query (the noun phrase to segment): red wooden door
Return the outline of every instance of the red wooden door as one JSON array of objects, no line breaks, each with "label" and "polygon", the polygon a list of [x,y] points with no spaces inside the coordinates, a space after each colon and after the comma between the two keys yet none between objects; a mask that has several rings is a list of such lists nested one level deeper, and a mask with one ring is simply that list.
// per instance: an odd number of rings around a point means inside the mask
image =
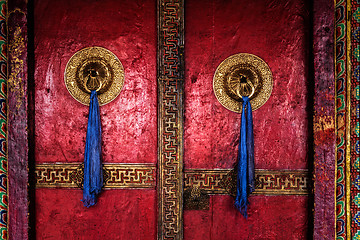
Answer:
[{"label": "red wooden door", "polygon": [[[103,1],[67,0],[62,2],[37,0],[34,7],[35,93],[35,158],[37,166],[38,186],[36,190],[36,239],[156,239],[157,225],[167,226],[165,222],[170,218],[168,232],[180,239],[183,230],[185,239],[305,239],[309,232],[309,199],[307,195],[309,159],[309,117],[310,82],[309,73],[310,13],[309,5],[302,0],[286,1],[185,1],[185,32],[178,31],[180,38],[185,36],[185,58],[184,101],[171,95],[181,80],[175,79],[176,86],[165,86],[171,77],[162,79],[165,87],[160,86],[157,77],[157,51],[162,35],[158,39],[157,24],[157,7],[155,1],[125,1],[107,0]],[[233,206],[233,198],[226,194],[226,186],[222,185],[236,161],[240,121],[240,115],[229,111],[220,105],[213,92],[212,81],[217,66],[227,57],[240,52],[255,54],[266,61],[273,73],[274,87],[269,101],[254,113],[255,155],[255,166],[263,180],[258,182],[257,191],[250,197],[249,216],[246,221]],[[122,92],[114,101],[100,108],[103,133],[103,159],[107,175],[107,186],[100,196],[97,205],[88,209],[82,206],[82,192],[76,184],[81,171],[78,166],[83,160],[88,108],[74,100],[66,89],[63,78],[66,63],[77,50],[92,46],[99,46],[111,50],[123,64],[125,72],[125,82]],[[167,212],[166,201],[173,195],[182,196],[182,192],[166,192],[157,199],[156,194],[162,190],[163,185],[156,189],[156,163],[161,164],[162,172],[168,165],[158,162],[158,147],[164,139],[158,138],[158,116],[157,105],[175,101],[168,111],[175,116],[173,107],[184,108],[184,117],[174,124],[180,128],[184,120],[184,152],[178,150],[179,159],[184,159],[184,188],[186,192],[199,188],[208,199],[204,210],[189,210],[186,198],[184,215],[175,211],[184,228],[171,228],[172,212]],[[170,1],[162,1],[167,5],[164,22],[176,25],[169,17],[179,17],[171,11],[181,11],[182,4],[174,4]],[[168,48],[182,49],[179,42],[170,35]],[[173,141],[182,141],[171,136],[170,147],[182,149],[180,145],[172,145]],[[160,201],[165,202],[164,209],[156,207]],[[158,227],[159,237],[168,236]],[[166,91],[163,103],[159,95]],[[159,48],[158,56],[167,55]],[[162,118],[159,122],[167,124],[168,119]],[[181,201],[174,200],[182,210]]]},{"label": "red wooden door", "polygon": [[[255,192],[249,199],[248,219],[244,218],[234,207],[234,199],[228,195],[215,195],[210,197],[209,210],[184,211],[184,239],[306,239],[309,233],[309,197],[302,195],[284,195],[279,184],[289,188],[285,181],[292,181],[289,170],[299,170],[305,174],[309,166],[309,121],[308,104],[312,97],[308,90],[311,86],[309,78],[310,40],[310,6],[303,0],[287,1],[214,1],[187,1],[185,5],[185,82],[184,165],[187,170],[194,169],[192,176],[186,182],[190,186],[197,186],[205,192],[222,193],[216,175],[223,174],[219,169],[232,169],[236,161],[241,115],[225,109],[217,100],[213,92],[213,76],[218,65],[229,56],[239,53],[249,53],[257,55],[267,63],[272,71],[274,83],[273,91],[267,103],[253,113],[255,146],[255,167],[257,171],[257,187]],[[265,196],[264,190],[275,196]],[[272,170],[271,174],[264,170]],[[281,172],[287,173],[280,177]]]},{"label": "red wooden door", "polygon": [[[157,161],[156,80],[156,1],[120,1],[116,0],[94,1],[42,1],[35,1],[34,13],[35,19],[35,126],[35,156],[38,175],[42,176],[36,190],[36,239],[156,239],[156,210],[155,165]],[[109,171],[109,178],[115,188],[119,184],[126,188],[148,188],[146,189],[107,189],[102,192],[96,206],[86,209],[82,203],[82,189],[64,186],[70,177],[66,171],[73,171],[74,167],[83,161],[88,111],[88,107],[81,104],[71,97],[64,84],[64,72],[67,62],[74,53],[83,48],[99,46],[110,50],[118,57],[125,69],[125,82],[122,92],[113,102],[100,107],[102,126],[102,159]],[[145,183],[141,176],[151,174],[149,183]],[[152,171],[147,173],[141,172],[145,169]],[[121,177],[125,182],[117,182]],[[60,186],[54,189],[54,184]],[[125,165],[130,163],[139,165]]]}]

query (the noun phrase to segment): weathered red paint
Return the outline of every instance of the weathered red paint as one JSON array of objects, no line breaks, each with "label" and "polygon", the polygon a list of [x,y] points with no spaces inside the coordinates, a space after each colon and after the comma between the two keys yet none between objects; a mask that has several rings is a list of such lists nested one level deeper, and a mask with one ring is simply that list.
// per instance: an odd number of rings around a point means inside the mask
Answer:
[{"label": "weathered red paint", "polygon": [[250,197],[251,204],[248,209],[248,219],[245,219],[238,211],[234,211],[233,198],[229,196],[221,196],[217,195],[210,198],[210,210],[188,211],[184,211],[184,239],[209,239],[213,240],[228,239],[230,240],[243,239],[279,240],[280,239],[292,240],[307,239],[308,233],[309,215],[303,210],[310,207],[309,202],[307,197],[297,196],[254,196]]},{"label": "weathered red paint", "polygon": [[51,240],[66,239],[131,239],[152,240],[156,239],[156,215],[153,210],[156,209],[156,202],[154,197],[156,194],[156,190],[107,190],[102,192],[96,205],[88,209],[84,208],[83,204],[78,200],[82,198],[82,190],[50,189],[37,189],[36,201],[42,204],[37,204],[37,239],[47,239]]},{"label": "weathered red paint", "polygon": [[185,111],[185,168],[231,168],[235,162],[240,128],[240,114],[234,113],[224,108],[217,100],[213,92],[212,82],[214,73],[218,65],[228,56],[241,52],[254,54],[262,58],[269,66],[273,74],[274,84],[272,95],[265,105],[253,113],[255,142],[255,159],[256,168],[273,169],[306,169],[308,165],[307,157],[309,130],[307,106],[308,94],[308,73],[310,17],[308,8],[301,0],[289,2],[287,1],[275,3],[271,1],[245,1],[239,4],[234,1],[189,1],[186,5],[186,56]]},{"label": "weathered red paint", "polygon": [[35,74],[36,90],[36,162],[78,162],[83,161],[83,156],[87,123],[88,107],[79,103],[68,93],[63,80],[65,67],[71,56],[77,51],[85,47],[100,46],[108,49],[114,53],[123,64],[125,71],[125,82],[122,92],[114,101],[100,108],[102,125],[103,155],[103,162],[140,163],[155,163],[157,158],[156,86],[156,14],[155,1],[113,1],[109,0],[89,3],[85,1],[68,1],[64,2],[44,1],[36,1],[35,8],[35,44],[36,70]]},{"label": "weathered red paint", "polygon": [[[185,19],[185,134],[185,153],[184,162],[185,168],[232,168],[236,162],[241,116],[226,109],[218,102],[213,92],[213,76],[217,67],[225,58],[237,53],[250,53],[261,57],[269,66],[273,74],[274,86],[272,94],[267,103],[253,113],[255,144],[255,167],[261,169],[307,169],[309,165],[310,128],[308,105],[312,98],[309,94],[309,65],[311,40],[310,7],[303,0],[289,1],[224,1],[217,0],[203,1],[187,1]],[[187,239],[305,239],[309,233],[308,222],[309,213],[308,196],[251,196],[248,220],[243,219],[233,205],[234,200],[227,196],[210,197],[212,202],[209,211],[186,211],[184,221],[185,235]]]},{"label": "weathered red paint", "polygon": [[27,9],[27,5],[25,1],[21,0],[8,1],[8,15],[7,19],[8,27],[8,90],[7,94],[8,100],[8,178],[8,195],[9,199],[8,218],[8,239],[13,240],[21,239],[28,240],[28,230],[29,222],[28,215],[29,211],[28,204],[28,158],[29,154],[28,135],[28,77],[28,66],[27,62],[28,58],[27,45],[28,47]]},{"label": "weathered red paint", "polygon": [[[100,108],[102,127],[102,161],[108,163],[157,163],[156,78],[156,3],[152,1],[119,1],[115,0],[95,1],[40,1],[35,1],[35,101],[36,148],[35,155],[36,163],[75,162],[83,162],[88,111],[88,107],[77,102],[68,92],[64,83],[64,70],[69,59],[77,51],[85,47],[98,46],[111,50],[119,59],[125,68],[125,82],[122,92],[114,101]],[[77,238],[96,239],[156,239],[156,192],[152,190],[105,190],[100,196],[97,206],[88,209],[82,206],[82,190],[36,189],[36,234],[38,239],[73,239]]]},{"label": "weathered red paint", "polygon": [[[335,137],[335,95],[334,62],[334,3],[330,1],[322,0],[320,1],[314,1],[313,12],[314,20],[313,24],[314,60],[314,111],[313,115],[314,135],[314,220],[314,230],[313,239],[335,239],[335,168],[336,164],[335,157],[335,148],[336,144]],[[339,125],[344,124],[339,122]]]}]

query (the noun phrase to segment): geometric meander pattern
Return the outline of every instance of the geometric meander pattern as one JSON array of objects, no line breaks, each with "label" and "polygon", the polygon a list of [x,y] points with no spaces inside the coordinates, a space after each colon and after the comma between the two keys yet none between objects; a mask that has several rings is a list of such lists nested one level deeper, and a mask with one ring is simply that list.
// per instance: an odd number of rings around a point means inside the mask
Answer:
[{"label": "geometric meander pattern", "polygon": [[8,207],[7,184],[7,142],[6,144],[7,136],[7,114],[6,110],[7,88],[7,51],[6,40],[7,42],[6,19],[7,9],[6,0],[1,0],[0,3],[0,239],[7,239],[7,219]]},{"label": "geometric meander pattern", "polygon": [[184,0],[158,0],[158,105],[159,111],[158,120],[159,147],[158,158],[158,230],[158,239],[183,239],[183,161],[182,157],[183,141],[183,89],[184,79],[183,54],[182,54],[184,43],[183,18]]},{"label": "geometric meander pattern", "polygon": [[360,67],[360,3],[356,0],[351,0],[351,7],[350,17],[351,27],[351,46],[350,57],[351,61],[350,92],[350,141],[350,147],[351,155],[350,153],[351,171],[351,218],[352,216],[351,231],[352,239],[360,239],[360,181],[359,136],[359,103],[360,99],[359,95]]},{"label": "geometric meander pattern", "polygon": [[[309,172],[306,170],[284,170],[278,171],[257,169],[255,172],[255,190],[254,195],[264,194],[269,195],[305,195],[310,194],[311,188]],[[141,188],[146,188],[155,189],[156,185],[156,164],[103,164],[104,184],[104,188],[107,189],[111,188],[126,189],[132,188],[136,189]],[[189,169],[184,172],[184,189],[197,188],[208,194],[229,194],[234,195],[234,191],[236,186],[236,176],[233,169]],[[36,184],[37,188],[83,188],[83,164],[69,163],[57,163],[55,164],[37,164],[35,168]],[[359,195],[359,205],[360,203],[360,193]]]},{"label": "geometric meander pattern", "polygon": [[[259,195],[263,194],[268,195],[308,195],[311,191],[311,186],[309,172],[306,170],[286,170],[278,171],[258,169],[255,172],[255,188],[254,195]],[[213,170],[195,169],[185,169],[184,184],[185,191],[189,188],[197,188],[208,194],[226,194],[235,195],[236,191],[236,175],[234,170],[230,169]]]},{"label": "geometric meander pattern", "polygon": [[[150,188],[155,189],[156,183],[156,166],[148,164],[103,164],[103,174],[104,188]],[[36,183],[36,187],[40,188],[42,187],[49,188],[54,187],[77,188],[82,188],[84,179],[84,168],[83,164],[68,164],[64,163],[62,164],[37,164],[35,168]]]}]

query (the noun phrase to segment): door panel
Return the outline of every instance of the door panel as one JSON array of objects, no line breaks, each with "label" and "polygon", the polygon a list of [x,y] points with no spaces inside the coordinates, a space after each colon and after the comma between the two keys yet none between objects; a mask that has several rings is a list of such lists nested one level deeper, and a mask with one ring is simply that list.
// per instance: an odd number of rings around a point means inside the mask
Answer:
[{"label": "door panel", "polygon": [[[184,155],[180,144],[172,145],[174,141],[181,142],[182,133],[175,137],[166,134],[174,130],[171,126],[163,136],[171,138],[167,143],[171,149],[178,147],[179,156],[174,157],[167,151],[164,156],[170,163],[161,163],[165,174],[172,175],[167,169],[175,160],[184,157],[185,177],[193,170],[232,169],[236,161],[240,122],[240,115],[229,111],[220,105],[213,92],[212,79],[217,66],[230,55],[245,52],[257,55],[266,61],[272,71],[274,79],[274,89],[268,102],[254,113],[255,155],[255,168],[260,169],[269,169],[277,171],[298,169],[306,170],[309,164],[308,85],[310,8],[302,0],[286,1],[202,1],[187,1],[185,5],[185,42]],[[156,70],[157,33],[156,28],[156,3],[152,1],[122,1],[110,0],[89,2],[85,0],[74,1],[68,0],[62,2],[37,0],[35,6],[35,158],[38,165],[49,163],[56,165],[83,162],[88,108],[72,98],[66,89],[63,78],[66,63],[75,52],[88,46],[99,46],[109,49],[119,58],[125,68],[125,82],[123,90],[114,101],[100,108],[102,124],[103,160],[106,165],[118,163],[139,163],[154,167],[157,162],[157,87]],[[156,190],[151,186],[149,189],[112,189],[103,191],[96,206],[86,209],[82,204],[82,191],[78,189],[36,188],[36,235],[38,239],[156,239],[157,205]],[[250,197],[249,216],[246,221],[233,206],[234,199],[227,195],[216,195],[210,197],[208,210],[184,210],[184,239],[305,239],[308,233],[309,201],[308,196],[268,196],[255,194]],[[162,79],[166,93],[164,104],[172,105],[166,110],[172,117],[175,108],[182,109],[181,96],[173,96],[173,90],[183,84],[177,75]],[[159,218],[171,231],[171,210],[177,214],[178,220],[182,220],[180,210],[164,204],[165,212],[161,212]],[[175,25],[170,19],[182,4],[167,3],[167,17],[164,22]],[[170,48],[182,56],[180,43],[173,39],[173,26],[169,26]],[[176,72],[178,65],[165,65],[175,60],[167,56],[164,65]],[[172,191],[161,196],[171,203]],[[182,130],[177,118],[173,125]],[[167,125],[170,119],[159,119]],[[178,31],[179,39],[184,34]],[[183,194],[176,191],[177,197]]]},{"label": "door panel", "polygon": [[271,1],[255,1],[239,3],[235,1],[188,1],[186,5],[186,16],[185,20],[186,40],[185,119],[185,163],[187,168],[229,168],[233,166],[236,154],[240,128],[240,114],[234,113],[224,108],[217,100],[213,92],[212,81],[216,68],[223,60],[231,55],[241,52],[254,54],[262,58],[269,66],[273,75],[274,85],[271,97],[265,105],[253,112],[254,122],[256,168],[265,169],[307,169],[308,129],[307,97],[308,59],[308,49],[309,45],[308,32],[309,14],[305,4],[301,0],[288,3],[276,4]]},{"label": "door panel", "polygon": [[[309,63],[310,8],[303,0],[289,1],[214,1],[188,1],[185,5],[185,44],[186,48],[185,61],[186,65],[185,80],[184,165],[186,169],[231,169],[236,164],[241,115],[225,109],[217,100],[213,92],[213,76],[217,67],[225,58],[237,53],[250,53],[261,57],[269,66],[273,75],[274,85],[271,97],[261,108],[253,112],[255,147],[255,168],[276,170],[307,169],[309,165],[309,148],[308,99],[312,98],[308,93],[309,79],[308,73]],[[184,211],[184,239],[305,239],[308,233],[308,196],[275,196],[251,195],[247,221],[235,208],[233,197],[222,195],[210,196],[209,210],[191,211]]]},{"label": "door panel", "polygon": [[[36,147],[35,154],[36,164],[53,163],[51,164],[82,163],[84,154],[87,120],[89,109],[72,98],[64,85],[64,70],[69,59],[77,51],[85,47],[98,46],[108,49],[114,53],[123,64],[125,72],[125,82],[122,92],[114,101],[100,108],[102,127],[102,161],[107,164],[116,163],[130,163],[155,164],[157,160],[157,132],[156,109],[157,105],[156,66],[156,3],[152,1],[120,1],[116,0],[96,1],[40,1],[35,1],[35,114],[35,141]],[[79,189],[53,189],[37,188],[36,193],[36,235],[38,239],[156,239],[156,189],[140,190],[104,190],[100,195],[97,205],[88,209],[84,207],[81,201],[83,192]]]}]

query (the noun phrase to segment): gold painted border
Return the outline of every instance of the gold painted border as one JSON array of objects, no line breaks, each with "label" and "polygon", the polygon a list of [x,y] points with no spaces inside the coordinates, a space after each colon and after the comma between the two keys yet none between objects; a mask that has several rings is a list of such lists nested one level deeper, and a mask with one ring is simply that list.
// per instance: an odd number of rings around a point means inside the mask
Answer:
[{"label": "gold painted border", "polygon": [[[142,189],[146,188],[155,189],[156,185],[156,164],[110,164],[103,164],[104,180],[104,189]],[[83,182],[83,164],[79,163],[58,163],[54,164],[38,164],[35,166],[36,188],[82,188]]]},{"label": "gold painted border", "polygon": [[[311,191],[310,180],[310,175],[308,170],[273,170],[255,169],[256,188],[253,195],[309,195]],[[144,189],[148,188],[155,189],[156,185],[156,164],[113,164],[104,164],[103,168],[105,173],[104,182],[104,189]],[[36,188],[81,188],[83,177],[83,165],[80,163],[50,163],[45,164],[37,164],[35,168],[36,178]],[[233,169],[190,169],[184,171],[184,189],[196,187],[208,194],[230,194],[227,188],[226,184],[231,184],[236,185],[236,179],[229,176],[233,173]],[[110,181],[113,176],[114,180]],[[259,187],[266,185],[266,187]]]},{"label": "gold painted border", "polygon": [[184,0],[157,0],[157,7],[158,44],[157,63],[158,103],[158,201],[158,218],[157,235],[158,239],[167,239],[178,240],[183,239],[183,122],[184,74]]},{"label": "gold painted border", "polygon": [[[309,170],[275,170],[255,169],[255,192],[251,193],[254,195],[311,195],[311,182]],[[233,193],[228,190],[233,187],[228,185],[232,185],[236,186],[236,179],[232,169],[190,169],[185,171],[184,180],[184,190],[195,187],[201,189],[204,193],[211,194],[228,194],[232,195]]]}]

